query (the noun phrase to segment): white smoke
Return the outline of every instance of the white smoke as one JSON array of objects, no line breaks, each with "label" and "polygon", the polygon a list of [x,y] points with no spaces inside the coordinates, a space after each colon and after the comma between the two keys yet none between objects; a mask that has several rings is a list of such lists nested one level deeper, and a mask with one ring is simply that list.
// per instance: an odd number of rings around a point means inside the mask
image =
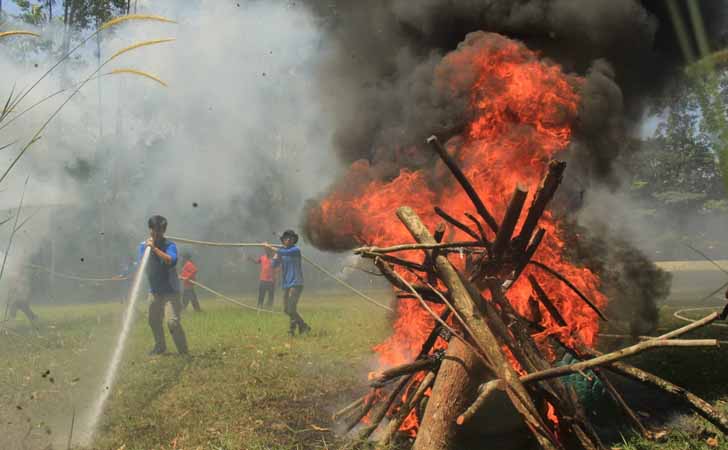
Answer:
[{"label": "white smoke", "polygon": [[[111,235],[144,235],[147,216],[162,213],[169,219],[171,234],[194,236],[202,235],[243,239],[270,235],[270,227],[296,228],[303,200],[321,191],[335,175],[338,164],[329,157],[330,127],[324,122],[315,79],[323,38],[315,19],[301,6],[284,2],[173,1],[141,2],[138,13],[162,15],[178,21],[178,25],[133,20],[102,34],[100,60],[129,45],[146,40],[173,37],[175,42],[146,47],[124,54],[102,69],[101,74],[119,68],[139,69],[160,77],[170,86],[165,88],[148,79],[131,75],[104,76],[88,83],[61,113],[10,174],[0,198],[0,209],[15,209],[25,177],[31,175],[26,198],[27,212],[40,205],[65,205],[39,214],[25,228],[32,238],[18,240],[18,247],[30,255],[47,238],[96,240],[103,249]],[[14,82],[19,89],[29,86],[59,57],[64,30],[48,26],[42,30],[42,42],[54,50],[39,49],[18,39],[0,44],[0,71],[5,81],[0,92],[4,101]],[[94,38],[38,86],[19,106],[18,111],[51,93],[87,77],[97,66],[96,43]],[[0,171],[6,167],[42,123],[67,96],[70,90],[47,101],[0,131],[0,145],[17,140],[17,144],[0,154]],[[71,211],[94,211],[83,218]],[[95,230],[103,237],[87,235],[89,227]],[[223,222],[218,219],[232,216],[240,220]],[[80,222],[86,236],[78,236]],[[59,232],[59,221],[67,225]]]}]

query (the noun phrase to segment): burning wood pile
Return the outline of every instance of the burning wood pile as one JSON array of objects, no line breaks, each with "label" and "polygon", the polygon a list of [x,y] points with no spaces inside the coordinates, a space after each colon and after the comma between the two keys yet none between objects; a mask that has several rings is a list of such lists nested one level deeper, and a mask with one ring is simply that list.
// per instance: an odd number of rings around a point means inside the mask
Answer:
[{"label": "burning wood pile", "polygon": [[[728,420],[705,401],[663,379],[620,361],[621,359],[651,348],[674,346],[717,346],[716,340],[685,340],[673,339],[715,320],[717,313],[662,336],[604,355],[593,348],[596,325],[586,332],[578,322],[591,313],[587,322],[607,321],[597,300],[592,299],[578,286],[584,282],[571,278],[556,268],[533,258],[551,228],[547,208],[561,182],[566,164],[552,159],[527,209],[528,190],[517,184],[499,222],[490,212],[450,152],[433,136],[428,141],[473,205],[476,214],[464,213],[470,223],[465,224],[438,207],[433,208],[441,220],[431,231],[408,205],[398,208],[395,214],[417,243],[355,249],[355,253],[371,260],[394,288],[400,302],[409,302],[436,322],[417,338],[415,358],[372,375],[370,392],[334,416],[342,420],[364,440],[376,436],[379,448],[385,448],[400,436],[414,437],[414,450],[452,449],[467,430],[477,429],[480,414],[489,407],[489,397],[502,390],[542,449],[599,449],[604,447],[573,387],[559,377],[588,370],[602,382],[609,395],[644,437],[653,436],[606,376],[607,371],[644,383],[676,398],[716,426],[723,433],[728,432]],[[471,238],[464,241],[445,242],[448,228]],[[528,290],[526,302],[513,300],[516,285]],[[579,361],[565,366],[556,364],[565,353]],[[564,291],[547,288],[557,285],[569,291],[570,301],[563,300]]]}]

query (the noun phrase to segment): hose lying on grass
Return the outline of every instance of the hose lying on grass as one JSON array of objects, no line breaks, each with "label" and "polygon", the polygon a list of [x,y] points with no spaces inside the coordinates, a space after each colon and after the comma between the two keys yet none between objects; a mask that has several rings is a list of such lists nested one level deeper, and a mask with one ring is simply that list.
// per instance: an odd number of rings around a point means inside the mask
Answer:
[{"label": "hose lying on grass", "polygon": [[229,302],[239,305],[239,306],[261,312],[276,314],[282,314],[281,312],[269,310],[262,309],[248,305],[225,295],[214,290],[196,281],[192,280],[185,280],[187,281],[195,286],[207,291],[220,298]]},{"label": "hose lying on grass", "polygon": [[[688,318],[683,315],[684,312],[711,310],[720,309],[724,306],[713,306],[711,307],[703,307],[682,309],[677,311],[673,314],[674,317],[680,320],[688,322],[696,322],[696,320]],[[712,323],[709,325],[719,327],[728,328],[728,324],[716,323]]]},{"label": "hose lying on grass", "polygon": [[[301,256],[304,260],[315,268],[341,285],[350,290],[368,302],[388,311],[393,312],[391,308],[375,300],[346,282],[337,277],[320,265],[304,255]],[[171,236],[167,236],[168,239],[182,243],[205,246],[216,247],[241,247],[245,248],[256,247],[282,247],[279,245],[274,245],[263,243],[226,243],[205,241],[195,240]]]}]

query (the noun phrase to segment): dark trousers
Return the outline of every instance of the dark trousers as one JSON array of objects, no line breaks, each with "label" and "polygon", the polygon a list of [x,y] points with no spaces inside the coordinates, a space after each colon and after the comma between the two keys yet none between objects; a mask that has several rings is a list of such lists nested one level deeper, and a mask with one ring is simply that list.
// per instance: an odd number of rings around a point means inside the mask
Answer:
[{"label": "dark trousers", "polygon": [[273,308],[275,289],[273,281],[265,281],[261,280],[259,284],[258,300],[257,304],[258,308],[263,308],[265,298],[268,293],[268,300],[264,307],[271,309]]},{"label": "dark trousers", "polygon": [[297,305],[303,289],[303,286],[295,286],[284,289],[284,302],[285,312],[290,318],[290,332],[291,334],[295,333],[296,326],[299,328],[299,332],[302,332],[309,327],[304,321],[297,311]]},{"label": "dark trousers", "polygon": [[182,299],[182,303],[183,309],[186,309],[191,302],[192,305],[195,312],[201,312],[201,310],[198,299],[196,293],[193,288],[184,288],[183,293]]},{"label": "dark trousers", "polygon": [[12,319],[15,319],[17,314],[18,310],[22,311],[31,322],[35,321],[37,318],[36,314],[31,310],[29,301],[14,301],[10,306],[9,310],[9,314]]},{"label": "dark trousers", "polygon": [[726,320],[728,317],[728,305],[727,303],[719,317],[722,320]]},{"label": "dark trousers", "polygon": [[149,324],[153,334],[155,342],[155,350],[162,352],[166,351],[166,345],[163,327],[163,322],[166,312],[167,318],[167,325],[176,347],[179,353],[184,354],[188,353],[188,347],[185,333],[181,325],[180,315],[182,308],[179,293],[170,293],[168,294],[153,294],[153,298],[149,306]]}]

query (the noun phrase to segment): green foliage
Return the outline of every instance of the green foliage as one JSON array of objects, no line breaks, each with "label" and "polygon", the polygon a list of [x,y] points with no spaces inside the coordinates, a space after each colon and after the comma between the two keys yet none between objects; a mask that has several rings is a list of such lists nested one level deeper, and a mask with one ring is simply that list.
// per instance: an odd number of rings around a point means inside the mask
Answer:
[{"label": "green foliage", "polygon": [[38,26],[47,21],[50,16],[49,15],[48,9],[54,1],[32,2],[29,0],[14,0],[14,1],[22,13],[18,17],[25,22],[33,25]]},{"label": "green foliage", "polygon": [[128,4],[127,0],[64,0],[64,19],[66,23],[81,28],[95,27],[118,15],[124,14],[127,10]]},{"label": "green foliage", "polygon": [[62,17],[65,24],[83,29],[96,26],[118,15],[123,14],[128,10],[128,0],[61,0],[62,11],[57,12],[52,8],[58,4],[58,0],[13,0],[21,11],[19,18],[27,23],[38,25],[47,22],[53,17]]}]

